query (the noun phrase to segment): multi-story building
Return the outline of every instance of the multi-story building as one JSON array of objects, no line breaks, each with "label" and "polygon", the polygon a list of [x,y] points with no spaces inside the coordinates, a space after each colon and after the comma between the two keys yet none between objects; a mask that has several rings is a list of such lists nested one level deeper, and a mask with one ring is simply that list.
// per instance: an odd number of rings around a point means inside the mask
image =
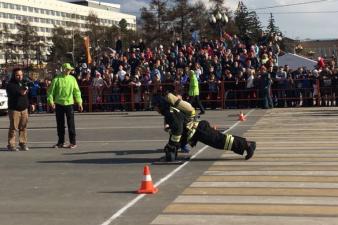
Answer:
[{"label": "multi-story building", "polygon": [[[10,0],[0,0],[0,30],[7,26],[11,33],[15,34],[17,30],[16,23],[24,19],[28,20],[39,36],[44,38],[47,42],[52,35],[52,31],[54,27],[59,26],[67,27],[70,23],[82,31],[86,31],[87,18],[89,14],[95,14],[100,21],[100,25],[107,26],[118,25],[120,20],[125,19],[127,22],[127,28],[130,29],[136,30],[136,16],[120,12],[120,5],[91,0]],[[5,62],[5,53],[0,49],[0,64]],[[4,37],[0,37],[0,42],[4,41]]]},{"label": "multi-story building", "polygon": [[312,58],[317,59],[317,57],[323,57],[327,58],[334,57],[336,60],[338,56],[338,39],[330,39],[328,40],[311,40],[301,41],[300,44],[303,48],[303,50],[302,54],[306,55]]}]

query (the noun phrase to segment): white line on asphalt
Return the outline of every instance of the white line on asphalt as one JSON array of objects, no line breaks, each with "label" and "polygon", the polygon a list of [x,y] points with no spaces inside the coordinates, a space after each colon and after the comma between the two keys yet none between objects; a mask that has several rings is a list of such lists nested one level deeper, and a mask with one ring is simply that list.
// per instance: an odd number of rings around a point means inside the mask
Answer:
[{"label": "white line on asphalt", "polygon": [[271,215],[267,216],[261,215],[257,216],[253,215],[220,215],[214,214],[211,216],[208,214],[200,215],[188,213],[176,214],[169,213],[167,214],[162,214],[155,218],[155,220],[151,223],[158,225],[164,224],[179,225],[203,225],[207,224],[212,225],[220,224],[235,225],[246,225],[250,224],[269,225],[273,224],[276,225],[294,224],[301,225],[318,225],[322,224],[329,225],[337,225],[337,217],[331,216],[333,217],[316,216],[303,216],[299,215],[295,216],[279,216]]},{"label": "white line on asphalt", "polygon": [[273,205],[271,204],[304,205],[317,205],[315,206],[324,205],[329,205],[334,206],[338,205],[338,197],[326,196],[310,196],[312,197],[306,196],[225,196],[219,195],[215,196],[205,195],[199,196],[187,195],[181,196],[183,195],[177,197],[174,201],[174,203],[199,203],[206,204],[204,203],[217,204],[268,204]]},{"label": "white line on asphalt", "polygon": [[301,182],[303,181],[298,182],[294,181],[295,182],[284,182],[280,181],[280,182],[275,181],[257,182],[244,181],[232,182],[201,182],[197,181],[197,182],[192,183],[190,187],[195,188],[211,188],[209,187],[218,188],[238,188],[236,187],[245,188],[291,188],[312,189],[337,189],[338,187],[338,183],[334,183],[328,182],[327,183],[321,182],[315,183],[317,182]]},{"label": "white line on asphalt", "polygon": [[[147,196],[144,194],[140,194],[115,213],[107,220],[100,225],[108,225],[110,224],[127,210],[134,205],[145,196]],[[179,171],[187,165],[190,161],[187,161],[181,165],[164,177],[154,184],[155,187],[157,187],[169,179]],[[191,159],[193,159],[197,157],[199,155],[206,149],[210,146],[205,145],[204,147],[203,147],[191,157]],[[237,121],[236,123],[226,130],[222,132],[224,133],[228,132],[234,128],[241,123],[241,121]],[[256,109],[253,109],[249,111],[245,116],[247,116],[252,113]]]},{"label": "white line on asphalt", "polygon": [[268,170],[264,171],[257,171],[252,170],[248,171],[225,171],[209,170],[204,172],[205,177],[206,176],[325,176],[323,177],[332,176],[338,176],[338,171],[288,171],[272,171]]}]

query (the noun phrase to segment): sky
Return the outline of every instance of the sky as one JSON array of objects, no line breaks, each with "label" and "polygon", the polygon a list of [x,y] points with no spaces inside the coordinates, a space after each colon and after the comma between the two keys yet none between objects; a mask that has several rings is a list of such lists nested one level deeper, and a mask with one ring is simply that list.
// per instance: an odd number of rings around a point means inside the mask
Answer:
[{"label": "sky", "polygon": [[[276,25],[278,26],[285,36],[295,39],[338,39],[338,28],[337,24],[338,18],[338,0],[242,0],[249,10],[255,10],[264,28],[266,27],[270,16],[269,12],[273,13]],[[139,16],[139,9],[144,6],[147,7],[149,0],[103,0],[103,1],[121,4],[121,11]],[[238,4],[238,0],[225,0],[225,6],[228,7],[234,11]],[[289,5],[291,4],[298,4],[300,5],[293,5],[285,7],[278,7],[261,10],[257,8],[271,7],[285,5]],[[208,5],[209,1],[207,0],[201,0]],[[310,13],[300,13],[302,12],[312,12]],[[191,2],[198,1],[196,0],[191,0]],[[318,13],[320,12],[326,12],[324,13]],[[299,4],[300,3],[306,3],[304,4]]]}]

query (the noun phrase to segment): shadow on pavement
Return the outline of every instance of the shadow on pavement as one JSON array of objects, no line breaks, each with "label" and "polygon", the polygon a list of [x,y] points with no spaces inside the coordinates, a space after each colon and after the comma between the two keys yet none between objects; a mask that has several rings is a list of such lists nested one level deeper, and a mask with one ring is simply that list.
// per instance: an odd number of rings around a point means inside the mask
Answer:
[{"label": "shadow on pavement", "polygon": [[98,158],[94,159],[86,159],[68,160],[64,160],[56,161],[58,160],[52,161],[37,161],[37,163],[42,163],[51,164],[56,163],[63,164],[61,163],[67,164],[65,163],[78,164],[124,164],[143,163],[141,164],[148,163],[152,163],[158,160],[157,158]]},{"label": "shadow on pavement", "polygon": [[96,193],[100,194],[137,194],[137,192],[135,191],[101,191]]},{"label": "shadow on pavement", "polygon": [[242,160],[247,161],[243,158],[245,157],[241,158],[196,158],[189,160],[192,161],[201,162],[205,161],[206,162],[213,161],[217,162],[215,161],[244,161]]},{"label": "shadow on pavement", "polygon": [[163,149],[157,149],[155,150],[122,150],[116,151],[118,150],[110,151],[97,151],[83,152],[79,152],[65,153],[62,155],[78,155],[95,154],[107,154],[124,155],[141,154],[149,154],[162,153],[163,151]]},{"label": "shadow on pavement", "polygon": [[170,165],[181,164],[185,161],[200,162],[223,161],[242,161],[246,159],[242,158],[221,158],[223,159],[217,158],[202,158],[188,159],[186,160],[182,159],[177,161],[171,162],[167,162],[160,160],[164,157],[159,157],[161,158],[103,158],[87,159],[65,160],[59,160],[41,161],[37,161],[37,163],[48,164],[65,164],[69,163],[74,164],[138,164],[136,163],[149,164]]}]

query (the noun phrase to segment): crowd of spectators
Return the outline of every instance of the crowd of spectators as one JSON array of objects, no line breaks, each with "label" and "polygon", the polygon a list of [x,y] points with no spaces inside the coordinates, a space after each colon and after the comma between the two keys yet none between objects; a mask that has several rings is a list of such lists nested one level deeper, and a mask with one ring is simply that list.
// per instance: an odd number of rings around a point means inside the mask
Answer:
[{"label": "crowd of spectators", "polygon": [[[265,107],[263,100],[264,89],[271,85],[271,95],[274,107],[323,106],[336,106],[338,102],[338,72],[334,60],[327,62],[319,60],[316,68],[307,68],[301,67],[296,70],[292,70],[286,65],[278,65],[278,56],[281,52],[279,45],[280,40],[274,35],[263,34],[257,43],[245,43],[236,36],[228,36],[223,40],[209,40],[205,38],[201,41],[184,44],[179,38],[169,46],[161,45],[152,49],[147,47],[142,40],[132,42],[127,51],[122,51],[120,39],[112,49],[107,49],[90,65],[80,61],[76,66],[73,74],[77,79],[82,93],[85,111],[146,110],[151,109],[151,96],[169,91],[181,95],[184,99],[188,99],[189,71],[194,70],[200,86],[200,98],[205,108],[209,109],[224,108],[248,108]],[[50,79],[38,80],[32,76],[33,82],[30,93],[31,104],[35,106],[36,111],[47,111],[45,99],[46,90],[50,83]]]}]

